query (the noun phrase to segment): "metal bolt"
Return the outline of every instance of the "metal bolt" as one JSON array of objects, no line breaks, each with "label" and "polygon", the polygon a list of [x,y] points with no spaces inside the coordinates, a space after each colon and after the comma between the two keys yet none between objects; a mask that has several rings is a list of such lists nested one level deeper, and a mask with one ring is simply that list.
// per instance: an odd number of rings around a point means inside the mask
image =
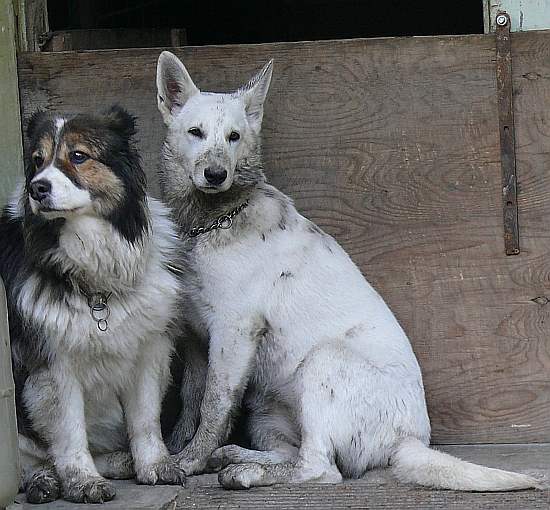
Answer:
[{"label": "metal bolt", "polygon": [[498,16],[497,14],[496,21],[497,25],[501,26],[505,26],[508,22],[508,17],[504,14],[499,14]]}]

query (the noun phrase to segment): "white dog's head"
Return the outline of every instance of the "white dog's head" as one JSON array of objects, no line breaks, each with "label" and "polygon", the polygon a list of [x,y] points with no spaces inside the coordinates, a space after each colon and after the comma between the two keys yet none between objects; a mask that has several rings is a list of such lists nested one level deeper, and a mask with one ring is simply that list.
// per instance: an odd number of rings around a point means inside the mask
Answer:
[{"label": "white dog's head", "polygon": [[245,85],[232,93],[214,93],[202,92],[196,87],[182,62],[172,53],[165,51],[159,56],[157,73],[158,106],[168,130],[167,142],[173,161],[177,162],[177,171],[184,173],[194,187],[203,193],[217,193],[227,191],[233,184],[245,179],[246,169],[252,165],[249,159],[258,153],[259,137],[263,115],[263,106],[272,75],[272,60]]}]

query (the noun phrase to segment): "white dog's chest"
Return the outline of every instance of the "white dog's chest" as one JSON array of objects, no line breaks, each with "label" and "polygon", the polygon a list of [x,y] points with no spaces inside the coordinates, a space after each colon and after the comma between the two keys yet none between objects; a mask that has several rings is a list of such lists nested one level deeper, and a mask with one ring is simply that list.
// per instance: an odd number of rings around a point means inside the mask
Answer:
[{"label": "white dog's chest", "polygon": [[[317,230],[304,218],[292,228],[274,232],[264,240],[259,235],[251,235],[229,245],[215,249],[206,245],[195,251],[194,257],[202,286],[200,298],[207,322],[220,321],[235,324],[241,329],[259,318],[264,318],[270,329],[270,334],[259,346],[257,352],[255,382],[266,388],[284,384],[310,351],[318,345],[328,342],[350,341],[358,353],[375,363],[384,366],[395,364],[409,367],[414,378],[419,377],[418,368],[407,338],[384,301],[367,282],[340,246],[331,238]],[[224,334],[231,335],[231,329],[222,327]]]},{"label": "white dog's chest", "polygon": [[194,255],[195,266],[201,282],[200,300],[205,304],[224,314],[236,316],[249,316],[253,314],[265,314],[276,302],[284,289],[278,285],[279,281],[291,276],[290,265],[299,266],[301,262],[293,259],[293,254],[289,251],[287,242],[282,235],[276,233],[264,241],[254,238],[245,238],[229,245],[212,250],[207,244],[196,249]]}]

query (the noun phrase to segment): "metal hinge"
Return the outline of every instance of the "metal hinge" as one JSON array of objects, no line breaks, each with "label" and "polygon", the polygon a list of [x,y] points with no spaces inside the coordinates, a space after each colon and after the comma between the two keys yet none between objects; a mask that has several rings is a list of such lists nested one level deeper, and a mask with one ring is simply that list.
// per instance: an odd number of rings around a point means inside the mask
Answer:
[{"label": "metal hinge", "polygon": [[517,196],[517,183],[513,102],[512,65],[511,51],[510,18],[506,12],[501,12],[496,17],[496,67],[497,101],[499,120],[501,159],[504,238],[505,251],[507,255],[516,255],[520,253]]}]

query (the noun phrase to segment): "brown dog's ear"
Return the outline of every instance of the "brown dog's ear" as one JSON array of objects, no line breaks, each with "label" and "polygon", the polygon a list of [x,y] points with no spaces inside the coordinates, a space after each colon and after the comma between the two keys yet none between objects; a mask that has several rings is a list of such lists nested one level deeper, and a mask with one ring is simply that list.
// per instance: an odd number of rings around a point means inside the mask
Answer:
[{"label": "brown dog's ear", "polygon": [[162,115],[166,125],[170,124],[174,114],[177,109],[182,107],[192,95],[199,93],[199,89],[196,87],[182,62],[174,55],[167,51],[163,51],[159,57],[157,67],[157,96],[158,108]]},{"label": "brown dog's ear", "polygon": [[117,132],[122,137],[128,140],[136,133],[136,117],[132,115],[125,109],[118,105],[114,105],[104,113],[109,128]]},{"label": "brown dog's ear", "polygon": [[26,131],[27,138],[30,140],[33,140],[38,131],[43,127],[45,123],[50,122],[52,118],[51,114],[43,110],[38,110],[32,114],[27,124]]}]

